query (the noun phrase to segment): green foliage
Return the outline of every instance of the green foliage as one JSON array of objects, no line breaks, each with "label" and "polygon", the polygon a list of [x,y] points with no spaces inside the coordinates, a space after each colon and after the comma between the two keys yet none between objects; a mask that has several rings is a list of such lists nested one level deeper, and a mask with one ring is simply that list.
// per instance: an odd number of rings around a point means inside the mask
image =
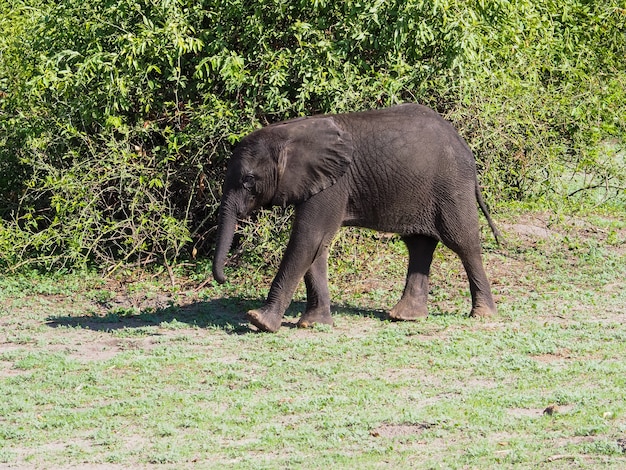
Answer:
[{"label": "green foliage", "polygon": [[537,199],[548,202],[569,197],[572,202],[625,204],[626,164],[624,153],[626,7],[619,0],[546,2],[491,0],[326,1],[156,0],[3,0],[0,9],[0,263],[13,267],[32,262],[46,267],[77,266],[94,262],[103,267],[175,259],[210,249],[223,166],[231,145],[257,126],[299,115],[357,110],[416,100],[440,110],[460,128],[476,152],[488,200]]},{"label": "green foliage", "polygon": [[[624,117],[626,110],[626,78],[623,58],[626,54],[626,11],[622,2],[498,2],[501,9],[490,23],[474,25],[482,32],[474,36],[476,61],[471,69],[474,76],[460,81],[458,106],[452,117],[462,125],[483,167],[484,182],[491,193],[502,197],[520,199],[580,196],[572,201],[578,205],[581,196],[616,200],[623,205],[626,194],[626,166],[624,158]],[[585,191],[599,188],[604,190],[590,195]]]}]

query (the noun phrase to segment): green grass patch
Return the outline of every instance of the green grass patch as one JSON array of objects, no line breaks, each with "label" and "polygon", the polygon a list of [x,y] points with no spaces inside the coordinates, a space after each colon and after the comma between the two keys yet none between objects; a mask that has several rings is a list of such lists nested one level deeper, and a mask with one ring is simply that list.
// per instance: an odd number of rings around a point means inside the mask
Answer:
[{"label": "green grass patch", "polygon": [[469,319],[470,298],[460,261],[446,249],[438,250],[433,268],[429,318],[413,323],[390,323],[384,315],[401,294],[406,257],[399,240],[360,231],[344,231],[335,243],[331,271],[335,326],[298,330],[294,325],[304,306],[304,291],[300,288],[278,334],[258,334],[246,324],[244,312],[261,304],[269,284],[267,273],[242,267],[231,272],[231,284],[196,289],[206,272],[200,265],[196,274],[177,270],[175,287],[166,279],[103,280],[92,275],[11,277],[0,279],[0,466],[36,468],[99,466],[178,468],[483,468],[623,468],[626,464],[626,293],[623,282],[626,274],[625,223],[608,213],[579,216],[511,209],[497,217],[507,244],[498,248],[485,233],[485,262],[498,303],[498,316],[484,320]]}]

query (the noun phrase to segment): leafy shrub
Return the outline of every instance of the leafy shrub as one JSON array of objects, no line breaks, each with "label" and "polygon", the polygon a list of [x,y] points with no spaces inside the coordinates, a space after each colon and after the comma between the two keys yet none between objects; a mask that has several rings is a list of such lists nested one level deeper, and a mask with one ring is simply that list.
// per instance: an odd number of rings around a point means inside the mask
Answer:
[{"label": "leafy shrub", "polygon": [[[524,0],[347,1],[135,0],[11,0],[0,5],[0,221],[0,262],[14,268],[32,262],[49,268],[93,263],[108,268],[129,263],[169,262],[210,249],[220,191],[220,179],[231,145],[257,126],[300,115],[363,109],[416,100],[438,109],[457,125],[475,150],[488,200],[535,199],[624,203],[626,180],[624,153],[626,10],[616,0],[543,2]],[[260,229],[265,254],[277,236],[272,230]]]},{"label": "leafy shrub", "polygon": [[522,199],[544,197],[560,199],[571,194],[585,195],[586,190],[604,188],[603,193],[590,195],[617,199],[624,203],[626,170],[623,153],[626,78],[623,58],[626,53],[626,11],[615,2],[572,1],[568,2],[497,2],[501,9],[486,30],[476,38],[475,59],[471,78],[460,82],[460,94],[452,117],[463,126],[483,168],[483,181],[492,193],[500,197]]}]

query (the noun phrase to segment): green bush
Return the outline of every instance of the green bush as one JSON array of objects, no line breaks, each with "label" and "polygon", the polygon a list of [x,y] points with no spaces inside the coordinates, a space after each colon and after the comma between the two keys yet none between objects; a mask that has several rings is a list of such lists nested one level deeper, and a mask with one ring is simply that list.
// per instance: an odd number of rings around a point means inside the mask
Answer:
[{"label": "green bush", "polygon": [[[503,8],[476,39],[475,60],[471,75],[459,82],[460,92],[452,118],[460,123],[474,148],[483,170],[483,182],[491,193],[508,198],[523,199],[544,197],[561,199],[576,194],[576,205],[582,195],[594,202],[611,199],[623,205],[625,198],[626,165],[624,159],[624,115],[626,103],[626,79],[624,58],[626,54],[626,10],[614,2],[569,1],[565,2],[498,2]],[[585,192],[593,189],[603,189],[595,192]]]},{"label": "green bush", "polygon": [[[547,202],[568,198],[577,204],[609,202],[623,206],[626,196],[623,117],[626,113],[626,10],[622,2],[573,0],[538,2],[527,0],[346,1],[226,0],[5,0],[0,3],[0,253],[0,263],[13,268],[31,263],[49,268],[94,264],[104,269],[132,263],[170,262],[210,250],[223,169],[232,144],[257,126],[299,115],[364,109],[417,100],[439,110],[457,125],[475,150],[488,200],[535,199]],[[260,230],[267,240],[260,243],[266,253],[274,231]]]}]

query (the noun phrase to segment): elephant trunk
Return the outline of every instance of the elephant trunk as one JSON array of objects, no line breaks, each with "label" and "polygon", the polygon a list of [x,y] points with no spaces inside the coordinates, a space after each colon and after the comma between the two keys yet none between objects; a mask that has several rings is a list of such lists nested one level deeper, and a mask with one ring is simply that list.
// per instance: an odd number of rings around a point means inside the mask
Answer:
[{"label": "elephant trunk", "polygon": [[226,204],[224,200],[219,210],[218,221],[218,233],[212,269],[214,278],[218,283],[223,284],[226,280],[224,273],[224,268],[226,257],[230,249],[232,244],[237,220],[236,211],[231,208],[229,210],[230,205]]}]

